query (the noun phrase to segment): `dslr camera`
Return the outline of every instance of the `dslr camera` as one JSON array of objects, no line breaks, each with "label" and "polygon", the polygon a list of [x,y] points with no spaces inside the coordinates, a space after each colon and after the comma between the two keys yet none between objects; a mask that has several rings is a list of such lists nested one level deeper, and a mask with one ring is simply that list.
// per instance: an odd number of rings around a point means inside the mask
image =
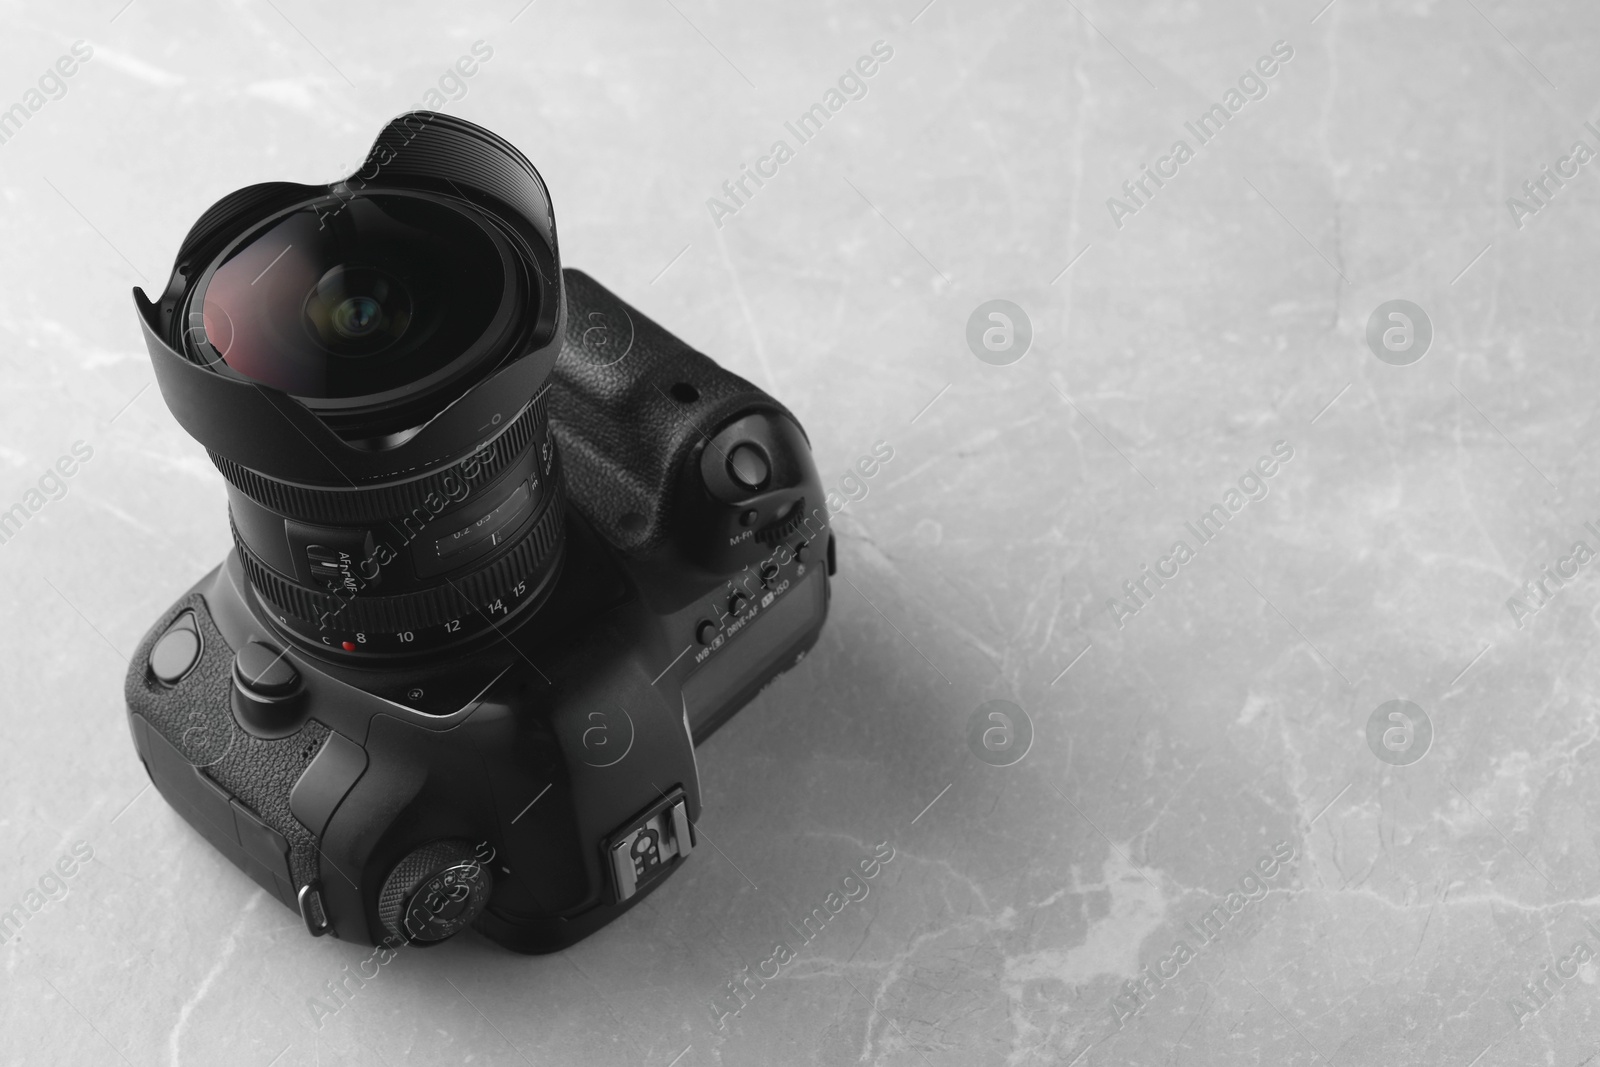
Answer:
[{"label": "dslr camera", "polygon": [[419,110],[388,124],[357,174],[332,185],[257,184],[221,199],[188,232],[164,292],[133,297],[162,394],[180,425],[204,446],[227,483],[234,551],[158,618],[136,652],[124,687],[133,742],[156,788],[199,833],[302,919],[309,933],[376,945],[435,944],[469,925],[513,951],[544,952],[568,946],[635,905],[694,852],[700,803],[694,747],[814,645],[826,616],[835,551],[821,484],[799,421],[776,400],[672,336],[584,273],[561,268],[550,198],[536,169],[508,142],[468,121]]}]

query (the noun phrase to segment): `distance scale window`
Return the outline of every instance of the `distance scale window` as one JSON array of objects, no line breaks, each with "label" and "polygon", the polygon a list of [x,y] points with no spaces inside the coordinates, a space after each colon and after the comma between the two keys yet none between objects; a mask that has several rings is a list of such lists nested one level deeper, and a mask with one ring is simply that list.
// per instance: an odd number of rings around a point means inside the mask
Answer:
[{"label": "distance scale window", "polygon": [[[459,568],[487,555],[496,548],[523,535],[532,515],[532,505],[538,481],[523,481],[491,510],[468,525],[432,540],[415,542],[412,553],[413,563],[419,577],[433,577]],[[415,642],[420,633],[448,635],[462,631],[464,619],[456,618],[424,631],[407,630],[380,634],[356,632],[318,634],[322,643],[349,652],[372,650],[395,651]],[[473,605],[490,619],[508,616],[530,589],[527,579],[523,578],[510,587],[506,594],[487,603]],[[339,564],[321,558],[328,550],[319,544],[307,548],[308,560],[314,568],[321,566],[331,572]]]}]

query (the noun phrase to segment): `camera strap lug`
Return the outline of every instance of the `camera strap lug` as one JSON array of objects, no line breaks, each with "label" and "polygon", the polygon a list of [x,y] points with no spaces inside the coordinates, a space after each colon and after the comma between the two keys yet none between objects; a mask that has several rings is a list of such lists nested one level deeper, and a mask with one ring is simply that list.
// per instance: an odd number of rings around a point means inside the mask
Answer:
[{"label": "camera strap lug", "polygon": [[332,924],[326,912],[318,883],[313,882],[302,886],[298,893],[298,904],[300,913],[309,933],[314,937],[320,937],[332,932]]}]

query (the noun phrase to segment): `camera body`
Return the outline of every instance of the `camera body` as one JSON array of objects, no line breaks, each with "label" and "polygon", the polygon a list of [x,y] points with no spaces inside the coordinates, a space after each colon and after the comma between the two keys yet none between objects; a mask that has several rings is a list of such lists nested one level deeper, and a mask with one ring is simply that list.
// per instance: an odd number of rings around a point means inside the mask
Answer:
[{"label": "camera body", "polygon": [[[480,435],[467,453],[380,483],[302,485],[253,473],[278,462],[268,445],[241,460],[219,453],[215,440],[242,454],[258,446],[237,429],[255,409],[288,417],[319,454],[344,447],[270,389],[222,391],[219,374],[178,353],[186,256],[210,229],[226,230],[227,201],[195,227],[164,298],[136,300],[167,401],[227,476],[236,550],[157,620],[132,659],[125,691],[133,743],[160,793],[202,836],[302,919],[310,933],[372,944],[435,944],[469,925],[511,950],[542,953],[568,946],[631,907],[693,853],[700,807],[695,746],[814,645],[827,612],[834,552],[822,487],[799,423],[777,401],[684,344],[577,270],[541,272],[551,362],[525,379],[516,363],[444,412]],[[434,134],[510,152],[471,125],[435,116]],[[400,517],[362,519],[373,500],[416,504]],[[374,444],[341,452],[340,469],[357,469]],[[299,445],[280,424],[271,430],[288,451]],[[341,517],[316,524],[318,507]]]}]

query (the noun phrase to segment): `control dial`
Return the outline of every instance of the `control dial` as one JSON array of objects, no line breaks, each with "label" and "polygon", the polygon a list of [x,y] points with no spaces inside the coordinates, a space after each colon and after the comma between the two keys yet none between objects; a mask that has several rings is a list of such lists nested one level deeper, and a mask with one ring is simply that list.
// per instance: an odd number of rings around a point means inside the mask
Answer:
[{"label": "control dial", "polygon": [[379,899],[379,918],[388,934],[421,946],[445,940],[473,922],[485,906],[492,890],[492,875],[479,860],[471,843],[459,840],[433,842],[412,852],[393,869],[384,885]]}]

